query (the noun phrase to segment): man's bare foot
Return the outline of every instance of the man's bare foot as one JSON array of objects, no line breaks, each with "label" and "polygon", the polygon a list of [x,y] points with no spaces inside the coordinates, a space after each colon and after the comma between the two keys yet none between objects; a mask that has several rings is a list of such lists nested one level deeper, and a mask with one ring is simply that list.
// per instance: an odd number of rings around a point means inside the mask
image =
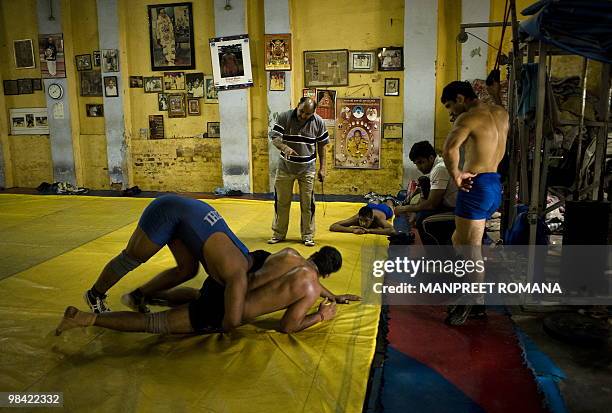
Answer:
[{"label": "man's bare foot", "polygon": [[66,309],[63,317],[55,331],[56,336],[61,335],[64,331],[75,328],[80,327],[85,327],[90,326],[94,324],[98,314],[85,312],[78,310],[76,307],[70,306],[66,308]]}]

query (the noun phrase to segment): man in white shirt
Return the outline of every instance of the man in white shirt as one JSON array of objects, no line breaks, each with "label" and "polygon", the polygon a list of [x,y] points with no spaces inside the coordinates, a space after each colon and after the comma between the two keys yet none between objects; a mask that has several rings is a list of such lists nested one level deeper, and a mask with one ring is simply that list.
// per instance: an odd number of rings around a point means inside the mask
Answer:
[{"label": "man in white shirt", "polygon": [[457,196],[457,188],[448,171],[445,165],[442,157],[437,155],[432,145],[427,141],[422,141],[414,144],[409,154],[410,159],[416,166],[419,171],[429,178],[430,188],[421,188],[421,200],[418,204],[399,206],[395,208],[395,215],[411,213],[416,213],[416,218],[415,223],[424,244],[431,243],[430,237],[423,229],[422,224],[423,220],[429,216],[445,212],[449,212],[454,210]]}]

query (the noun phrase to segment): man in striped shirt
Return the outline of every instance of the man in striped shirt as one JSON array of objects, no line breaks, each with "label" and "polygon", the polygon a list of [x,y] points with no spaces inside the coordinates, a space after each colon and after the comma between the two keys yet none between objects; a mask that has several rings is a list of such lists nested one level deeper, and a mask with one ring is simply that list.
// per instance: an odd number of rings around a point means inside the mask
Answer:
[{"label": "man in striped shirt", "polygon": [[301,234],[302,240],[306,246],[314,246],[315,220],[315,207],[314,188],[316,171],[315,167],[317,154],[320,162],[318,174],[318,178],[322,183],[326,174],[326,146],[329,142],[329,135],[323,120],[319,115],[315,114],[316,103],[312,98],[302,97],[296,109],[280,113],[269,135],[273,143],[281,152],[275,179],[275,213],[272,227],[274,236],[267,243],[273,244],[283,241],[287,234],[294,181],[298,180],[301,215]]}]

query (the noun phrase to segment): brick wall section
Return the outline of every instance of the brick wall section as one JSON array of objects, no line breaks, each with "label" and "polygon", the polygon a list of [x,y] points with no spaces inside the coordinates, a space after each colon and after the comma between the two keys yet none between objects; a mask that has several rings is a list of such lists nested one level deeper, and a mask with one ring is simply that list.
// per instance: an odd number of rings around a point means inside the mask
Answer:
[{"label": "brick wall section", "polygon": [[143,140],[131,140],[131,156],[133,168],[134,185],[138,185],[142,190],[155,191],[202,192],[211,192],[216,188],[222,186],[220,139],[202,139],[186,138],[184,139]]}]

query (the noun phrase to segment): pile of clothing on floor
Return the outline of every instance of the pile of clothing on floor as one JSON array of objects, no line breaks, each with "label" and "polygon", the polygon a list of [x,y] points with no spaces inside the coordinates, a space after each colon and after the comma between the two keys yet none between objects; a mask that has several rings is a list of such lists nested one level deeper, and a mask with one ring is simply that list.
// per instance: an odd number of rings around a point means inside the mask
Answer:
[{"label": "pile of clothing on floor", "polygon": [[78,187],[67,182],[55,182],[51,184],[47,182],[43,182],[37,187],[37,191],[42,194],[69,195],[82,195],[88,193],[90,189],[82,187]]}]

